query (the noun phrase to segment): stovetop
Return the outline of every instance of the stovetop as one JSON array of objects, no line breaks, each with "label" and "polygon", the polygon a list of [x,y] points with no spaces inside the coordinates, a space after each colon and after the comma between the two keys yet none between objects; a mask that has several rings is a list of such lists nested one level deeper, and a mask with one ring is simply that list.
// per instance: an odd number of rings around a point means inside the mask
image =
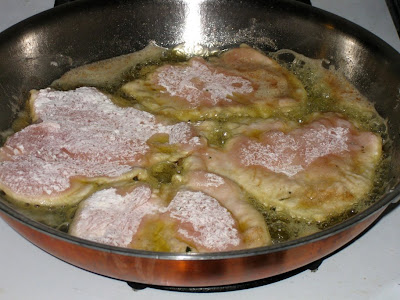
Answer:
[{"label": "stovetop", "polygon": [[[127,283],[91,273],[68,264],[44,252],[24,239],[11,229],[0,218],[0,299],[55,299],[59,300],[70,299],[139,299],[196,299],[223,299],[236,300],[248,296],[255,300],[262,299],[381,299],[388,300],[400,298],[400,212],[399,205],[392,205],[385,213],[383,217],[363,235],[339,251],[313,264],[286,274],[271,278],[241,285],[236,289],[228,286],[223,293],[212,289],[194,290],[168,289],[160,287],[149,287],[133,283]],[[391,15],[399,15],[399,0],[299,0],[342,16],[364,27],[379,36],[400,52],[400,41],[396,31],[399,21],[393,21]],[[72,0],[0,0],[0,31],[27,17],[52,7],[56,4],[61,4]]]}]

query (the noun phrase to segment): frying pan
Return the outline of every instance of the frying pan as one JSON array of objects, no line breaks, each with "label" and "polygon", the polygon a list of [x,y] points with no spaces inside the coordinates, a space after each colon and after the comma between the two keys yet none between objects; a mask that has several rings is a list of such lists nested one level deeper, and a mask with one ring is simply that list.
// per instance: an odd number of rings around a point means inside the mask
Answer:
[{"label": "frying pan", "polygon": [[[59,258],[82,268],[111,277],[129,281],[154,285],[192,287],[213,286],[240,283],[269,277],[298,268],[332,253],[359,235],[376,220],[389,204],[398,200],[399,196],[400,141],[398,135],[400,127],[399,113],[400,107],[400,55],[383,41],[360,27],[338,17],[315,8],[291,1],[271,1],[183,0],[93,1],[81,0],[55,8],[23,21],[0,34],[0,131],[8,128],[27,97],[29,90],[47,87],[54,80],[73,67],[142,49],[152,40],[161,46],[170,47],[186,42],[198,42],[207,47],[231,47],[246,43],[266,51],[290,49],[312,58],[327,59],[331,65],[336,67],[366,96],[374,103],[377,110],[387,121],[389,134],[392,140],[390,151],[392,158],[386,190],[375,203],[364,211],[343,222],[321,232],[292,241],[270,246],[238,251],[201,254],[179,254],[133,250],[103,245],[73,237],[34,221],[19,213],[0,198],[0,216],[20,234],[42,249]],[[202,31],[195,31],[196,20],[202,24]]]}]

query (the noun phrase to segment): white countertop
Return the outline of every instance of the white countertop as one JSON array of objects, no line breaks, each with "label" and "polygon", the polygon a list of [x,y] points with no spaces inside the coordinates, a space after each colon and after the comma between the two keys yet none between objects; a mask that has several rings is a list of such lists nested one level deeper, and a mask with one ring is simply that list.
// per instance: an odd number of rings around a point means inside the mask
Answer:
[{"label": "white countertop", "polygon": [[[307,270],[286,279],[267,285],[250,289],[224,293],[198,294],[164,291],[148,288],[135,292],[124,282],[108,278],[85,271],[63,262],[49,255],[27,241],[0,220],[0,299],[33,299],[55,299],[59,300],[70,299],[122,299],[172,299],[176,300],[185,299],[225,299],[229,300],[240,299],[247,296],[253,299],[352,299],[376,299],[389,300],[400,299],[400,207],[396,207],[382,218],[366,233],[337,253],[325,259],[316,272]],[[312,0],[313,5],[342,16],[368,29],[400,51],[400,42],[391,19],[384,0]],[[0,31],[23,19],[53,6],[54,0],[0,0]]]}]

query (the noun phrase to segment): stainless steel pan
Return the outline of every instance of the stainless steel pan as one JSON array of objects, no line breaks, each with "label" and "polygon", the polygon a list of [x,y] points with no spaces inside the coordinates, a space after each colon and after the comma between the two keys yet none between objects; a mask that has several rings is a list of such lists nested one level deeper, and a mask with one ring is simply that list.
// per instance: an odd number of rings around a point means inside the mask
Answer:
[{"label": "stainless steel pan", "polygon": [[[392,161],[387,190],[376,203],[365,211],[327,230],[293,241],[267,247],[231,252],[203,254],[178,254],[149,252],[117,248],[75,238],[29,219],[15,211],[0,199],[0,216],[17,231],[37,246],[61,259],[88,270],[123,280],[157,285],[194,287],[223,285],[249,281],[268,277],[286,272],[307,264],[333,252],[363,232],[384,210],[388,205],[399,198],[400,143],[399,139],[400,125],[400,55],[380,39],[358,26],[338,17],[309,6],[290,1],[267,1],[187,0],[89,1],[82,0],[55,8],[26,20],[0,34],[0,131],[8,128],[31,88],[44,88],[69,69],[87,63],[139,50],[152,41],[162,46],[171,47],[184,42],[197,41],[206,46],[219,47],[229,47],[247,43],[267,51],[282,49],[290,49],[309,57],[329,59],[331,64],[338,66],[345,76],[366,96],[374,103],[378,112],[388,120],[389,133],[393,141],[392,150]],[[196,22],[200,22],[203,30],[195,32]]]}]

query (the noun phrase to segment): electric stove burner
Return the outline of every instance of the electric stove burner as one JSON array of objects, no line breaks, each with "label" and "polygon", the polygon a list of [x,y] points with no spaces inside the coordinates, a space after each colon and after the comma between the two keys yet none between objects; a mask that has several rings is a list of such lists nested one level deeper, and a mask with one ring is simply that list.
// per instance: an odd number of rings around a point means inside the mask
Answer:
[{"label": "electric stove burner", "polygon": [[126,282],[130,287],[135,290],[142,290],[146,288],[151,288],[161,290],[173,291],[177,292],[198,293],[203,293],[226,292],[232,291],[243,290],[263,286],[284,280],[291,277],[303,272],[307,270],[311,270],[313,272],[317,271],[319,267],[323,262],[324,258],[322,258],[305,266],[286,273],[263,279],[247,282],[235,284],[218,286],[204,287],[174,287],[166,286],[150,285],[132,282]]}]

